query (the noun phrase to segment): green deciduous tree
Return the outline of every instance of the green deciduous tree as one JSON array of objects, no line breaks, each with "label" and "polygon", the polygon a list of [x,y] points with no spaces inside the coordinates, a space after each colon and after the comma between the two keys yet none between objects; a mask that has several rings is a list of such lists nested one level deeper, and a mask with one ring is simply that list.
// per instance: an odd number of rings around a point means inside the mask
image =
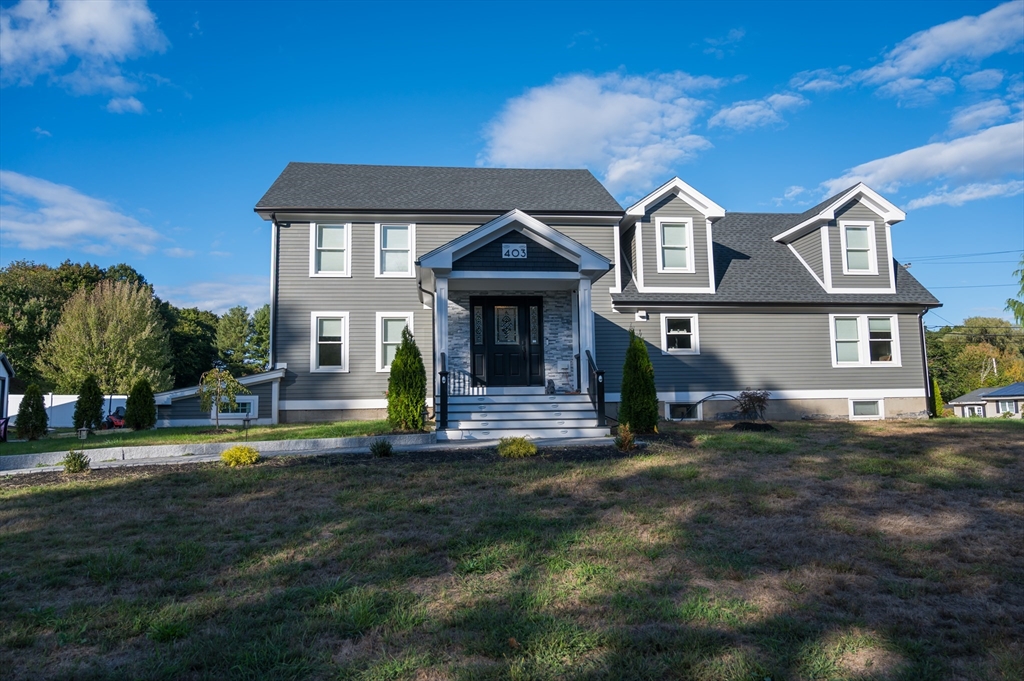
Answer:
[{"label": "green deciduous tree", "polygon": [[645,433],[656,432],[658,417],[658,403],[653,369],[644,340],[631,328],[629,334],[629,343],[624,361],[620,403],[618,419],[620,423],[627,423],[634,433]]},{"label": "green deciduous tree", "polygon": [[141,378],[146,378],[154,388],[161,391],[171,386],[168,337],[150,290],[127,282],[104,281],[92,290],[79,289],[65,305],[59,323],[41,349],[37,365],[44,376],[65,393],[77,388],[88,374],[95,375],[105,394],[125,393]]},{"label": "green deciduous tree", "polygon": [[156,424],[156,408],[153,392],[148,380],[141,377],[133,386],[127,398],[125,416],[125,426],[134,430],[143,430],[151,428]]},{"label": "green deciduous tree", "polygon": [[169,333],[171,368],[175,389],[197,385],[202,374],[213,366],[218,357],[218,352],[216,343],[218,318],[214,313],[196,308],[177,308],[165,302],[160,304],[160,311]]},{"label": "green deciduous tree", "polygon": [[263,371],[269,369],[270,333],[270,306],[266,304],[252,312],[252,332],[247,347],[247,362],[254,371]]},{"label": "green deciduous tree", "polygon": [[1022,256],[1020,262],[1019,268],[1013,272],[1013,275],[1018,278],[1020,286],[1016,299],[1012,298],[1007,300],[1005,309],[1013,314],[1017,324],[1024,327],[1024,256]]},{"label": "green deciduous tree", "polygon": [[95,376],[90,374],[85,377],[79,390],[73,417],[75,429],[86,428],[92,430],[100,427],[104,418],[103,411],[104,396]]},{"label": "green deciduous tree", "polygon": [[205,412],[212,411],[215,404],[219,406],[214,412],[216,426],[219,430],[219,414],[222,409],[234,409],[237,405],[236,396],[240,394],[248,394],[249,392],[227,369],[214,368],[204,373],[199,382],[197,393],[200,398],[201,409]]},{"label": "green deciduous tree", "polygon": [[245,306],[235,306],[228,310],[218,321],[216,342],[220,358],[227,366],[232,375],[237,377],[251,372],[246,361],[250,337],[253,333],[252,322]]},{"label": "green deciduous tree", "polygon": [[17,419],[16,430],[17,436],[22,439],[35,440],[45,435],[48,425],[48,416],[46,412],[41,389],[35,384],[30,384],[27,388],[20,405]]},{"label": "green deciduous tree", "polygon": [[388,421],[393,428],[401,430],[422,430],[424,426],[424,418],[426,391],[426,375],[421,353],[411,333],[407,327],[402,331],[402,339],[391,365],[387,396],[388,408]]}]

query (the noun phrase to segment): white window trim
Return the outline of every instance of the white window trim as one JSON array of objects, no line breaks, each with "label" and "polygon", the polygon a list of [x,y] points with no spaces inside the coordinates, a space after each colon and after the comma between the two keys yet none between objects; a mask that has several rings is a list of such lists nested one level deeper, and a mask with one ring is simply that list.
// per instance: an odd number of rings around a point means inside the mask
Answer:
[{"label": "white window trim", "polygon": [[[852,398],[848,400],[848,412],[850,421],[875,420],[885,420],[885,413],[884,398],[872,399],[854,399]],[[854,402],[877,402],[879,407],[879,414],[876,416],[854,416]]]},{"label": "white window trim", "polygon": [[695,404],[696,410],[696,417],[692,419],[673,419],[671,416],[671,405],[676,404],[682,404],[693,403],[691,402],[679,401],[669,402],[665,401],[665,420],[680,422],[699,421],[703,421],[703,402],[698,402]]},{"label": "white window trim", "polygon": [[[406,278],[415,277],[416,243],[416,223],[397,222],[391,222],[375,223],[375,278]],[[381,235],[383,226],[407,226],[409,230],[409,248],[408,271],[387,273],[382,272],[382,250],[381,246],[382,242]]]},{"label": "white window trim", "polygon": [[[831,351],[832,367],[837,368],[866,367],[901,367],[900,339],[897,314],[851,314],[829,313],[829,332]],[[870,352],[868,322],[868,318],[890,318],[892,333],[893,360],[889,362],[870,362]],[[835,322],[836,318],[856,318],[858,323],[858,348],[859,358],[857,362],[839,362],[837,358]]]},{"label": "white window trim", "polygon": [[964,417],[985,417],[985,411],[984,406],[973,405],[969,405],[964,407]]},{"label": "white window trim", "polygon": [[[844,275],[857,276],[878,276],[878,259],[876,239],[876,224],[872,221],[857,221],[839,220],[842,268]],[[869,270],[851,270],[848,268],[846,227],[867,227],[869,252],[868,250]]]},{"label": "white window trim", "polygon": [[391,365],[384,365],[383,344],[383,335],[382,322],[384,319],[405,318],[407,326],[411,332],[415,335],[414,318],[414,312],[376,312],[376,371],[379,373],[389,373],[391,369]]},{"label": "white window trim", "polygon": [[[248,403],[252,404],[249,414],[251,421],[257,420],[259,412],[259,397],[255,395],[236,395],[235,400],[236,403]],[[245,414],[239,413],[225,413],[221,412],[218,417],[221,421],[230,420],[234,420],[241,421],[245,418]],[[215,412],[217,406],[211,405],[210,416],[211,420],[216,420],[218,416]],[[222,402],[228,402],[227,398],[222,398]]]},{"label": "white window trim", "polygon": [[[693,218],[684,217],[676,218],[665,216],[655,217],[655,224],[657,251],[657,273],[695,273],[694,228]],[[687,226],[687,268],[664,267],[663,247],[663,234],[662,227],[664,223],[671,224],[682,224]]]},{"label": "white window trim", "polygon": [[[687,314],[661,313],[661,349],[663,355],[700,355],[699,342],[699,336],[698,313]],[[688,318],[692,320],[692,348],[689,350],[669,350],[667,340],[667,328],[669,319],[677,319],[679,318]]]},{"label": "white window trim", "polygon": [[[349,351],[350,347],[349,322],[349,312],[335,311],[311,311],[310,340],[310,373],[349,373]],[[340,318],[342,322],[342,365],[338,367],[318,367],[318,320],[322,318]]]},{"label": "white window trim", "polygon": [[995,400],[996,404],[996,413],[999,414],[1005,413],[1001,406],[1005,403],[1010,405],[1009,413],[1017,413],[1016,405],[1016,401],[1012,399],[1000,400]]},{"label": "white window trim", "polygon": [[[352,239],[352,223],[320,223],[310,222],[310,250],[309,273],[309,277],[328,278],[349,278],[352,276],[351,271],[351,259],[352,251],[351,247]],[[317,238],[318,228],[322,226],[341,226],[345,228],[345,272],[319,272],[316,268]]]}]

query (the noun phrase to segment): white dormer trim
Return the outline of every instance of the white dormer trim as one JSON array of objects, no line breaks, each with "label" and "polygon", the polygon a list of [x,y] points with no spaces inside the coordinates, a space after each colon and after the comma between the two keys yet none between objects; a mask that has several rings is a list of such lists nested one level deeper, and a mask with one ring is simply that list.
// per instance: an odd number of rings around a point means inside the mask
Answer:
[{"label": "white dormer trim", "polygon": [[886,225],[891,225],[906,219],[906,213],[863,183],[859,183],[823,208],[818,214],[807,219],[773,238],[775,242],[787,243],[800,237],[815,228],[822,222],[835,220],[836,212],[852,200],[859,199],[863,204],[882,218]]},{"label": "white dormer trim", "polygon": [[[832,294],[896,294],[895,277],[895,265],[892,253],[891,230],[890,224],[884,225],[888,260],[885,264],[888,269],[889,279],[889,288],[866,288],[838,287],[834,286],[831,258],[831,253],[829,227],[823,224],[819,229],[822,239],[822,247],[823,269],[825,280],[823,286],[826,292]],[[877,245],[875,245],[874,254],[877,262]],[[845,255],[841,250],[841,257]]]},{"label": "white dormer trim", "polygon": [[671,195],[676,196],[690,205],[704,216],[707,220],[714,220],[725,216],[725,209],[677,177],[676,176],[628,208],[622,222],[622,227],[626,228],[645,216],[650,206]]}]

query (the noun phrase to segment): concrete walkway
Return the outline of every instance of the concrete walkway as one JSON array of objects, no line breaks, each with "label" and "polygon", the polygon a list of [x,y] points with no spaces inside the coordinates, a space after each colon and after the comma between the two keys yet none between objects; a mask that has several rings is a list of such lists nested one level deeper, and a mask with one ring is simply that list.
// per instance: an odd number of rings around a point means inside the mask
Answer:
[{"label": "concrete walkway", "polygon": [[[217,462],[221,461],[219,453],[196,454],[100,461],[92,462],[90,468],[96,469]],[[424,444],[394,444],[394,452],[426,452],[459,451],[494,448],[498,441],[466,440]],[[369,455],[369,445],[361,446],[311,450],[306,447],[289,451],[273,451],[261,452],[261,456],[267,458],[283,456],[302,457],[343,454],[348,455]],[[543,439],[533,441],[540,448],[553,446],[564,447],[586,446],[603,447],[614,446],[614,439],[607,437],[598,438],[577,438]],[[63,465],[45,465],[36,467],[5,470],[0,470],[0,476],[21,475],[45,472],[63,472]],[[245,443],[223,443],[228,445]]]}]

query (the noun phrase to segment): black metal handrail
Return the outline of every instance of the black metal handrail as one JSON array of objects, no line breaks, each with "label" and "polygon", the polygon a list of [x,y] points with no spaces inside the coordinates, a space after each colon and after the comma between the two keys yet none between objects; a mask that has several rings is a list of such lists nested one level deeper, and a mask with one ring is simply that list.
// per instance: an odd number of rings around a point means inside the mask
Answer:
[{"label": "black metal handrail", "polygon": [[604,426],[607,424],[605,410],[605,388],[604,371],[598,368],[590,351],[586,350],[589,371],[588,392],[593,406],[597,414],[598,426]]},{"label": "black metal handrail", "polygon": [[442,352],[440,356],[439,386],[438,395],[438,402],[435,410],[436,430],[446,430],[448,426],[448,408],[449,386],[449,374],[447,367],[446,354]]}]

